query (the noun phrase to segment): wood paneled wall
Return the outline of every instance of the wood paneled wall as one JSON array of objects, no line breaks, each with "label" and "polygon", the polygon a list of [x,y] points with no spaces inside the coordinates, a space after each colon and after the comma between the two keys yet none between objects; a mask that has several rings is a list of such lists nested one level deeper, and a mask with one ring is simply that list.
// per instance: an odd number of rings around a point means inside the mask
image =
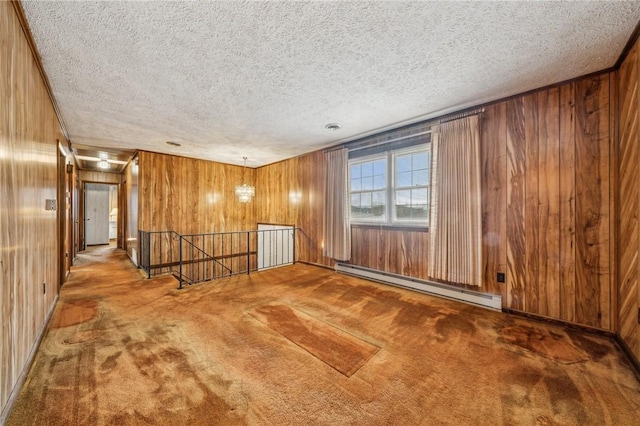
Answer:
[{"label": "wood paneled wall", "polygon": [[57,140],[65,140],[53,107],[12,3],[0,1],[0,159],[0,411],[4,417],[7,403],[45,325],[47,317],[57,298],[60,266],[58,241],[65,236],[59,234],[56,211],[45,211],[45,199],[57,199],[57,175],[58,151]]},{"label": "wood paneled wall", "polygon": [[[613,216],[611,190],[612,174],[610,163],[613,148],[612,103],[612,74],[606,73],[510,99],[487,108],[483,128],[483,213],[485,289],[503,293],[503,307],[604,329],[612,330],[614,325],[613,302],[612,250],[611,241]],[[495,282],[497,271],[507,272],[507,283],[501,286]]]},{"label": "wood paneled wall", "polygon": [[392,273],[423,279],[428,279],[428,265],[429,233],[425,230],[405,230],[401,231],[385,228],[358,225],[351,228],[352,243],[352,264]]},{"label": "wood paneled wall", "polygon": [[618,71],[618,115],[619,131],[618,162],[618,206],[619,224],[617,237],[618,267],[618,310],[619,334],[638,359],[640,359],[640,328],[639,324],[640,294],[640,231],[638,222],[640,209],[640,136],[638,128],[640,120],[640,100],[638,93],[640,86],[640,47],[637,41]]},{"label": "wood paneled wall", "polygon": [[171,230],[183,234],[250,230],[256,228],[255,211],[255,201],[247,203],[240,203],[235,195],[235,186],[243,183],[243,174],[247,183],[255,184],[255,169],[214,162],[141,151],[138,155],[139,167],[139,204],[138,217],[140,230],[151,231]]},{"label": "wood paneled wall", "polygon": [[[487,107],[482,121],[483,257],[484,279],[482,291],[503,295],[503,307],[613,331],[615,324],[615,308],[612,235],[613,224],[611,155],[613,148],[612,74],[605,73],[509,99]],[[299,259],[332,266],[333,261],[322,257],[322,226],[324,167],[323,153],[317,152],[257,169],[257,221],[294,224],[310,235],[309,242],[299,254]],[[419,278],[427,278],[428,232],[353,226],[352,231],[352,264]],[[496,272],[506,272],[506,284],[496,283]],[[302,202],[295,204],[288,197],[295,193],[303,194]]]},{"label": "wood paneled wall", "polygon": [[297,260],[328,266],[333,266],[333,261],[323,256],[323,247],[325,191],[324,187],[326,174],[324,153],[320,151],[290,159],[256,169],[256,222],[263,223],[294,225],[301,228],[298,234],[296,244],[296,254]]},{"label": "wood paneled wall", "polygon": [[124,193],[120,195],[121,206],[119,210],[119,217],[123,222],[122,226],[124,237],[124,241],[122,246],[134,263],[138,264],[139,260],[137,256],[139,251],[138,242],[138,223],[139,201],[138,193],[139,181],[139,171],[138,158],[136,155],[126,167],[122,177],[122,188]]}]

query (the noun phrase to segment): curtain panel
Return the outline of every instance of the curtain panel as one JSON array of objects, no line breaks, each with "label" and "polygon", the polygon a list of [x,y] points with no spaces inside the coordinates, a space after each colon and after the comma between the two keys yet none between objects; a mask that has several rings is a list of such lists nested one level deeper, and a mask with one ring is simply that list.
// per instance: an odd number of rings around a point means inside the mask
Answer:
[{"label": "curtain panel", "polygon": [[482,251],[481,240],[482,236],[481,199],[481,170],[479,117],[475,115],[432,127],[432,175],[430,213],[430,239],[429,274],[430,278],[441,281],[478,286],[482,284]]},{"label": "curtain panel", "polygon": [[351,240],[349,218],[350,208],[348,186],[348,148],[343,148],[336,150],[325,152],[326,175],[325,188],[326,198],[324,220],[324,247],[323,254],[327,257],[344,261],[349,260],[351,256]]}]

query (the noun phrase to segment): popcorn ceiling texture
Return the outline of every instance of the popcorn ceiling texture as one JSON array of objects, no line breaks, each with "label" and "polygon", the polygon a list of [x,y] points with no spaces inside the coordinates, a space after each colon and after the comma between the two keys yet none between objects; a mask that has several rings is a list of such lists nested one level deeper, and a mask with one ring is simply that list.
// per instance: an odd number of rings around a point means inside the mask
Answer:
[{"label": "popcorn ceiling texture", "polygon": [[[615,63],[640,18],[640,2],[304,2],[26,2],[22,4],[73,143],[109,148],[134,148],[239,164],[246,155],[252,168],[314,150],[384,127],[438,115],[611,67]],[[323,126],[333,121],[344,125],[338,133],[325,130]],[[164,143],[168,140],[183,143],[179,149]]]}]

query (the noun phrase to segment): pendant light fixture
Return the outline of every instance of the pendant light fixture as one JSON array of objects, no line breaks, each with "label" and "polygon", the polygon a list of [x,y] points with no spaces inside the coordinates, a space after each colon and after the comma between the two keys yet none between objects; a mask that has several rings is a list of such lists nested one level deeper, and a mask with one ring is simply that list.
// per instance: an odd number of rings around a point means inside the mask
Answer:
[{"label": "pendant light fixture", "polygon": [[237,185],[235,189],[235,193],[238,198],[239,202],[245,203],[250,202],[255,195],[255,190],[254,186],[248,185],[245,180],[246,174],[246,167],[247,157],[243,157],[244,162],[243,175],[243,185]]}]

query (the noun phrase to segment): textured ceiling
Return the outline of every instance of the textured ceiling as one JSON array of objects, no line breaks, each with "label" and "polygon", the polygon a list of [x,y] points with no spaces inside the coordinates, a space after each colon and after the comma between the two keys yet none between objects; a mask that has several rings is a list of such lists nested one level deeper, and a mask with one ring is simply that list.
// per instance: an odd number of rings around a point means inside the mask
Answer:
[{"label": "textured ceiling", "polygon": [[[431,117],[611,67],[618,58],[640,18],[640,1],[554,2],[120,2],[26,2],[22,4],[72,142],[102,148],[141,149],[239,164],[246,155],[250,166],[255,167],[328,146],[379,129]],[[328,123],[339,122],[344,128],[331,132],[323,127]],[[182,147],[170,147],[165,141],[181,142]]]}]

